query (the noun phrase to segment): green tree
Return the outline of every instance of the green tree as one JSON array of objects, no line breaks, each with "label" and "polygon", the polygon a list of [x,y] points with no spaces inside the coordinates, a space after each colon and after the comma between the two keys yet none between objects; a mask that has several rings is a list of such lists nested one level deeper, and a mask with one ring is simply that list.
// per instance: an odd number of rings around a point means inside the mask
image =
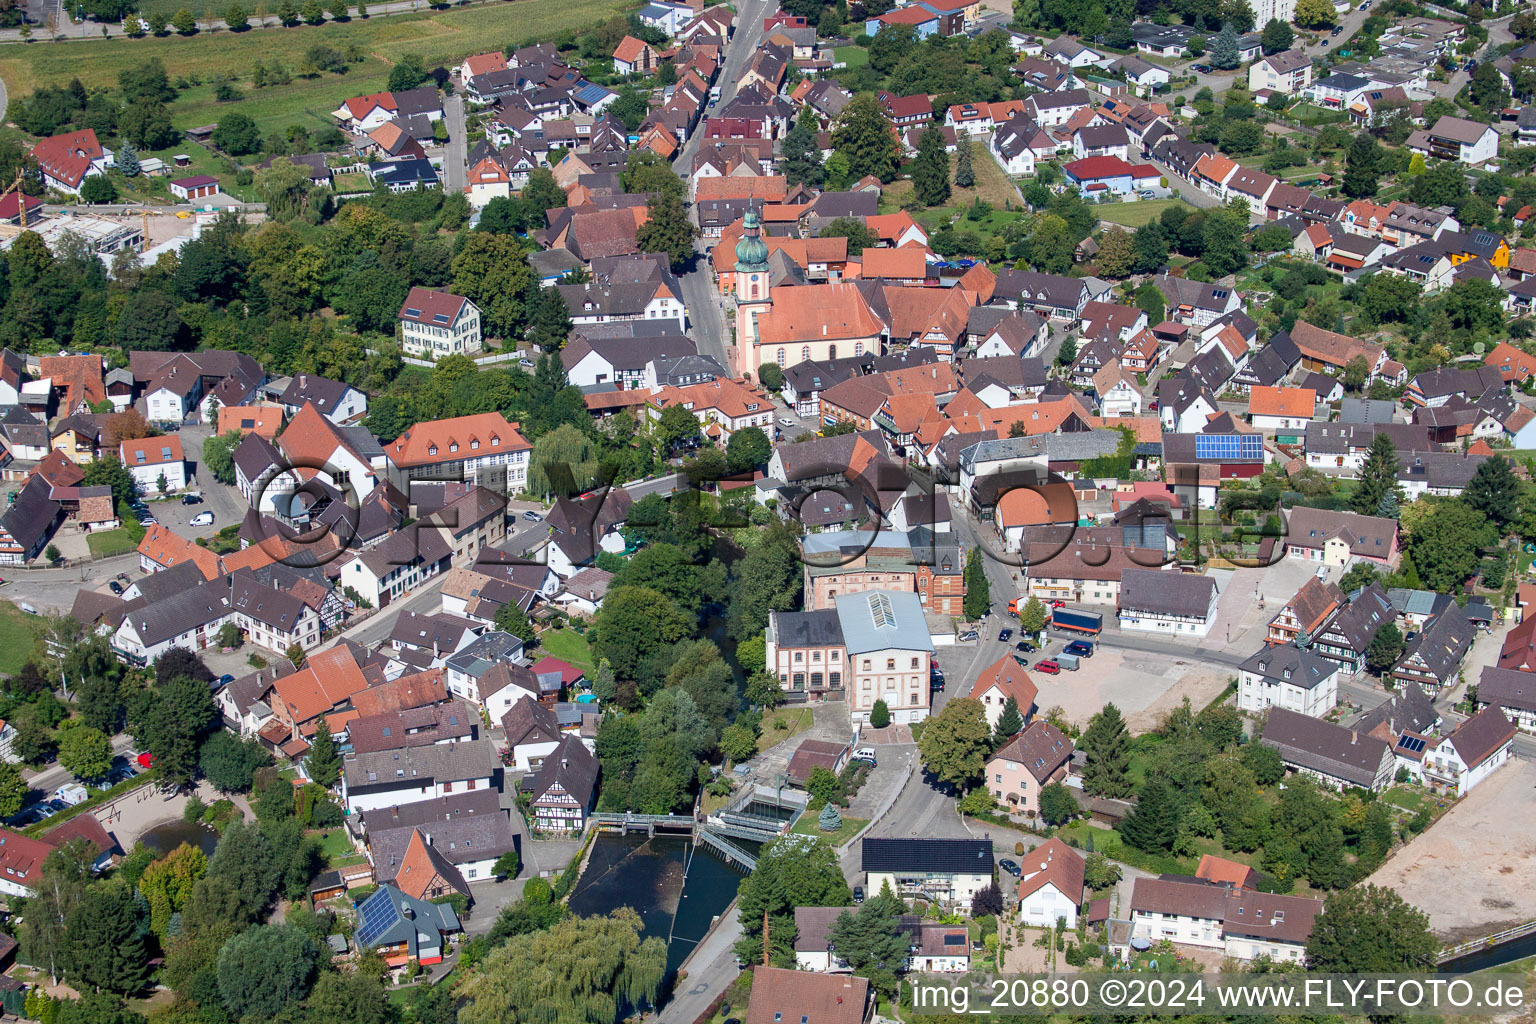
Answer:
[{"label": "green tree", "polygon": [[[1166,302],[1162,292],[1149,282],[1139,286],[1135,294],[1136,307],[1147,314],[1149,324],[1154,325],[1164,322],[1166,309]],[[1136,237],[1140,237],[1143,232],[1138,232]],[[1139,262],[1137,271],[1141,272]],[[1166,248],[1163,255],[1166,257]]]},{"label": "green tree", "polygon": [[1129,734],[1121,713],[1115,704],[1109,703],[1093,716],[1081,738],[1080,747],[1084,750],[1087,760],[1084,770],[1083,782],[1084,790],[1091,795],[1122,799],[1130,796],[1133,791],[1130,776],[1130,763]]},{"label": "green tree", "polygon": [[1020,609],[1019,614],[1021,631],[1027,634],[1038,634],[1045,630],[1049,620],[1049,613],[1044,604],[1038,597],[1031,595]]},{"label": "green tree", "polygon": [[777,392],[782,389],[784,380],[782,369],[775,363],[765,362],[758,367],[758,379],[762,386],[771,392]]},{"label": "green tree", "polygon": [[1221,276],[1234,273],[1247,265],[1248,255],[1247,230],[1248,216],[1245,209],[1227,208],[1209,211],[1206,217],[1203,232],[1204,249],[1201,257],[1214,275]]},{"label": "green tree", "polygon": [[1492,114],[1501,109],[1508,95],[1503,83],[1503,79],[1497,68],[1490,63],[1480,63],[1473,73],[1469,85],[1469,92],[1472,102],[1486,113]]},{"label": "green tree", "polygon": [[[309,1021],[332,1021],[353,1024],[394,1024],[397,1015],[380,977],[367,971],[338,972],[326,971],[320,974],[310,995],[305,1004]],[[415,1019],[422,1024],[428,1024],[430,1018],[420,1013]]]},{"label": "green tree", "polygon": [[187,36],[195,33],[198,27],[196,19],[191,11],[184,7],[177,10],[171,20],[171,24],[180,35]]},{"label": "green tree", "polygon": [[573,325],[570,318],[568,306],[560,292],[554,288],[544,288],[536,291],[530,305],[530,321],[528,331],[528,339],[546,352],[554,352],[562,348],[570,334]]},{"label": "green tree", "polygon": [[867,227],[861,218],[839,217],[821,229],[818,237],[828,238],[833,237],[842,237],[847,239],[847,250],[849,256],[861,255],[864,249],[878,246],[879,237]]},{"label": "green tree", "polygon": [[918,748],[926,768],[941,782],[963,788],[983,775],[987,758],[992,754],[991,735],[981,703],[973,698],[957,698],[949,701],[938,714],[929,718],[918,741]]},{"label": "green tree", "polygon": [[640,938],[641,921],[634,911],[626,907],[605,916],[563,918],[547,930],[519,933],[491,951],[455,993],[466,1000],[456,1013],[460,1024],[521,1024],[571,1018],[591,1024],[616,1024],[622,1012],[654,1004],[666,973],[666,945],[660,937]]},{"label": "green tree", "polygon": [[765,433],[758,427],[748,427],[734,432],[727,443],[726,454],[728,465],[732,472],[741,472],[765,464],[772,455],[772,447]]},{"label": "green tree", "polygon": [[8,818],[19,812],[24,805],[29,791],[29,786],[18,765],[6,762],[0,764],[0,817]]},{"label": "green tree", "polygon": [[1346,155],[1346,171],[1343,181],[1343,189],[1346,195],[1352,198],[1366,198],[1376,193],[1384,159],[1384,155],[1375,137],[1368,132],[1361,131],[1355,135]]},{"label": "green tree", "polygon": [[1327,0],[1298,0],[1294,20],[1301,27],[1309,29],[1319,29],[1333,27],[1337,22],[1337,15],[1332,3]]},{"label": "green tree", "polygon": [[872,728],[881,729],[886,728],[890,723],[891,718],[887,702],[879,698],[871,707],[870,724]]},{"label": "green tree", "polygon": [[1495,455],[1487,458],[1479,465],[1462,496],[1462,500],[1470,507],[1484,516],[1502,533],[1519,518],[1519,508],[1522,486],[1513,471],[1513,465],[1506,456]]},{"label": "green tree", "polygon": [[238,3],[231,3],[224,13],[224,19],[227,27],[232,31],[243,31],[249,27],[249,16],[245,9]]},{"label": "green tree", "polygon": [[224,730],[218,730],[204,742],[199,753],[199,766],[206,779],[217,789],[224,793],[246,792],[250,790],[255,771],[272,763],[272,759],[258,741],[243,740]]},{"label": "green tree", "polygon": [[104,777],[111,769],[113,753],[109,738],[100,730],[85,725],[63,731],[60,736],[58,754],[59,763],[80,779],[91,781]]},{"label": "green tree", "polygon": [[968,554],[963,574],[963,580],[966,590],[963,606],[963,612],[968,620],[979,620],[991,607],[990,582],[986,574],[979,547],[973,547]]},{"label": "green tree", "polygon": [[250,117],[237,111],[232,111],[221,117],[213,132],[211,138],[215,146],[234,156],[246,155],[259,152],[261,147],[260,130]]},{"label": "green tree", "polygon": [[766,915],[769,922],[770,960],[780,966],[794,964],[794,909],[798,906],[850,906],[852,895],[841,869],[834,848],[813,836],[790,834],[766,843],[751,874],[741,882],[738,892],[738,913],[744,936],[736,945],[737,952],[745,961],[761,963],[763,950],[763,923]]},{"label": "green tree", "polygon": [[1261,34],[1261,45],[1265,55],[1272,55],[1289,49],[1294,41],[1294,33],[1289,24],[1279,19],[1271,19],[1264,27]]},{"label": "green tree", "polygon": [[154,691],[144,690],[137,693],[129,709],[129,729],[136,739],[153,757],[162,778],[174,785],[190,782],[197,772],[197,751],[201,738],[213,726],[217,712],[206,680],[179,675],[167,680]]},{"label": "green tree", "polygon": [[1043,272],[1061,275],[1070,271],[1074,258],[1076,241],[1067,222],[1061,217],[1051,213],[1040,217],[1028,243],[1028,258],[1032,267]]},{"label": "green tree", "polygon": [[1115,228],[1104,232],[1099,241],[1099,251],[1095,257],[1095,263],[1101,275],[1113,279],[1121,279],[1130,275],[1135,265],[1134,243],[1130,234],[1122,229]]},{"label": "green tree", "polygon": [[203,463],[216,480],[222,483],[231,485],[235,483],[236,477],[234,470],[233,453],[244,438],[238,430],[231,430],[221,435],[210,435],[203,443],[202,451]]},{"label": "green tree", "polygon": [[149,968],[139,924],[139,914],[130,887],[119,882],[87,886],[65,921],[66,957],[71,977],[79,984],[120,994],[133,994],[141,990],[148,978]]},{"label": "green tree", "polygon": [[80,193],[81,200],[86,203],[114,203],[118,197],[117,191],[111,179],[105,175],[92,175],[84,180],[81,186]]},{"label": "green tree", "polygon": [[938,206],[946,202],[951,194],[948,159],[942,130],[936,124],[925,129],[919,138],[917,155],[912,164],[911,173],[917,198],[927,206]]},{"label": "green tree", "polygon": [[462,245],[451,261],[452,291],[471,299],[481,308],[484,330],[496,337],[508,339],[521,337],[527,316],[525,298],[534,286],[534,276],[521,243],[515,237],[476,231],[460,236]]},{"label": "green tree", "polygon": [[975,184],[975,177],[973,165],[971,144],[968,137],[962,137],[958,143],[958,154],[953,178],[955,186],[962,188],[972,188]]},{"label": "green tree", "polygon": [[141,172],[141,165],[137,154],[131,145],[125,142],[119,148],[116,155],[116,161],[118,169],[125,177],[130,178],[137,177]]},{"label": "green tree", "polygon": [[1231,22],[1226,22],[1216,35],[1211,38],[1208,53],[1208,62],[1217,69],[1228,70],[1237,68],[1240,63],[1239,36]]},{"label": "green tree", "polygon": [[1426,497],[1420,499],[1402,513],[1408,533],[1408,553],[1423,584],[1436,592],[1451,593],[1476,572],[1481,550],[1494,546],[1497,540],[1497,532],[1491,523],[1462,499]]},{"label": "green tree", "polygon": [[851,177],[857,179],[871,174],[883,182],[892,180],[899,164],[899,152],[896,136],[873,95],[861,93],[848,103],[841,114],[831,136],[833,148],[847,160]]},{"label": "green tree", "polygon": [[1100,892],[1118,883],[1121,877],[1121,870],[1118,864],[1108,859],[1103,853],[1090,853],[1085,862],[1085,881],[1092,890]]},{"label": "green tree", "polygon": [[174,850],[146,866],[138,882],[138,889],[150,907],[152,930],[163,939],[167,936],[171,915],[181,911],[190,899],[196,883],[207,874],[208,860],[202,849],[183,843]]},{"label": "green tree", "polygon": [[1053,827],[1064,825],[1078,816],[1080,812],[1077,804],[1067,787],[1058,782],[1045,786],[1040,793],[1040,816]]},{"label": "green tree", "polygon": [[1178,795],[1162,782],[1150,779],[1142,788],[1137,804],[1129,815],[1120,822],[1117,828],[1122,839],[1132,846],[1148,852],[1159,853],[1171,850],[1178,833],[1183,811]]},{"label": "green tree", "polygon": [[674,194],[652,196],[647,205],[648,219],[636,232],[636,242],[646,253],[663,253],[667,255],[672,269],[676,271],[693,258],[697,230],[689,220],[680,197]]},{"label": "green tree", "polygon": [[1358,483],[1351,497],[1351,504],[1355,512],[1366,515],[1374,515],[1384,495],[1395,492],[1398,486],[1397,477],[1399,466],[1397,451],[1391,438],[1386,433],[1377,433],[1373,439],[1360,473]]},{"label": "green tree", "polygon": [[1387,673],[1403,655],[1403,634],[1393,623],[1385,622],[1376,630],[1376,635],[1371,638],[1371,643],[1365,650],[1365,666],[1379,676]]},{"label": "green tree", "polygon": [[391,69],[387,84],[388,91],[395,92],[417,88],[425,84],[431,78],[422,55],[418,53],[405,53]]},{"label": "green tree", "polygon": [[305,761],[306,773],[311,780],[326,788],[334,786],[340,778],[341,766],[340,753],[323,714],[317,723],[315,737]]},{"label": "green tree", "polygon": [[898,985],[898,975],[904,973],[910,954],[911,938],[903,927],[904,904],[887,886],[867,900],[856,912],[846,911],[838,916],[827,936],[839,959],[846,961],[856,975],[867,978],[877,990],[893,995]]},{"label": "green tree", "polygon": [[593,643],[598,653],[609,660],[615,673],[622,679],[634,679],[637,666],[649,655],[663,647],[680,641],[692,632],[693,623],[665,596],[649,587],[610,587],[593,627],[597,635]]},{"label": "green tree", "polygon": [[315,940],[299,928],[289,925],[260,925],[231,937],[219,951],[217,959],[217,982],[220,999],[237,1015],[252,1014],[270,1018],[287,1006],[304,998],[310,990],[320,959],[320,951]]},{"label": "green tree", "polygon": [[1428,916],[1408,903],[1393,889],[1365,884],[1328,896],[1322,914],[1318,915],[1307,944],[1306,964],[1309,971],[1352,973],[1424,973],[1434,971],[1439,942],[1430,930]]},{"label": "green tree", "polygon": [[1005,701],[996,726],[996,735],[999,742],[1005,741],[1023,729],[1024,721],[1017,700],[1010,695]]}]

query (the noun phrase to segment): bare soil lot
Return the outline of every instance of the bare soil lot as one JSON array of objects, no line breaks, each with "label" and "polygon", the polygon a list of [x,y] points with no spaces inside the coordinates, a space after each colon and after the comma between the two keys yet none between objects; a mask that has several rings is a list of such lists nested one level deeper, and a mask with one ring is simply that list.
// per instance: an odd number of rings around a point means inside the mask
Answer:
[{"label": "bare soil lot", "polygon": [[1373,884],[1389,886],[1430,915],[1431,928],[1445,940],[1466,940],[1536,916],[1536,889],[1527,884],[1536,868],[1536,844],[1532,843],[1531,791],[1536,785],[1536,763],[1515,759],[1479,785],[1430,828],[1392,858],[1368,880]]},{"label": "bare soil lot", "polygon": [[1100,646],[1092,658],[1084,659],[1080,670],[1053,676],[1031,672],[1031,680],[1040,688],[1037,704],[1042,710],[1060,704],[1070,720],[1085,726],[1090,718],[1107,703],[1113,702],[1119,707],[1132,734],[1148,731],[1157,725],[1163,714],[1179,705],[1187,694],[1197,710],[1223,690],[1231,673],[1222,666],[1202,664],[1198,651],[1192,649],[1188,656],[1124,652]]}]

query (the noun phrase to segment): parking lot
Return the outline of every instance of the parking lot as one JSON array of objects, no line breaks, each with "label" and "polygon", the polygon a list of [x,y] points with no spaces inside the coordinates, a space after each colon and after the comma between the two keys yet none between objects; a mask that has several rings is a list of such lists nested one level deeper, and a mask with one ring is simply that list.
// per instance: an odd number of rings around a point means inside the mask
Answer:
[{"label": "parking lot", "polygon": [[118,783],[134,777],[142,771],[129,754],[121,754],[113,758],[111,771],[101,779],[87,784],[72,780],[57,786],[50,786],[30,791],[28,806],[5,822],[10,828],[21,828],[45,820],[73,805],[83,802],[95,791],[107,790]]}]

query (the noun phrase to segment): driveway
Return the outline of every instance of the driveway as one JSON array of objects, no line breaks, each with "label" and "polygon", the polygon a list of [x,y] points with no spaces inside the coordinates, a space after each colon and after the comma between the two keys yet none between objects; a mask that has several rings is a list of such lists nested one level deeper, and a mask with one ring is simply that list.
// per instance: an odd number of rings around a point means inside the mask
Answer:
[{"label": "driveway", "polygon": [[444,104],[444,113],[447,124],[449,139],[444,149],[445,187],[452,192],[462,192],[467,182],[467,128],[465,114],[465,102],[462,95],[456,93],[447,98]]}]

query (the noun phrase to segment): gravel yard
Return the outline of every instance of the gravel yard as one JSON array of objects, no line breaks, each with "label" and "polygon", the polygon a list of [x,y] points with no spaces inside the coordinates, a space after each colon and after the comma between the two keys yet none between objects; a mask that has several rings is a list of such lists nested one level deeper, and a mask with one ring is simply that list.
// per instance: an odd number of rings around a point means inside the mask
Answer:
[{"label": "gravel yard", "polygon": [[1527,882],[1536,870],[1536,847],[1531,840],[1531,815],[1515,809],[1528,807],[1536,781],[1536,763],[1515,759],[1486,780],[1368,879],[1370,883],[1391,887],[1430,915],[1432,929],[1444,940],[1467,940],[1536,916],[1536,891]]},{"label": "gravel yard", "polygon": [[1178,706],[1186,694],[1198,710],[1223,690],[1232,673],[1223,667],[1201,664],[1197,650],[1186,657],[1120,651],[1100,646],[1077,672],[1065,671],[1056,676],[1031,671],[1031,680],[1039,687],[1038,706],[1043,711],[1057,705],[1064,707],[1068,719],[1085,727],[1089,719],[1107,703],[1114,702],[1125,717],[1130,731],[1135,735],[1155,727],[1164,713]]}]

